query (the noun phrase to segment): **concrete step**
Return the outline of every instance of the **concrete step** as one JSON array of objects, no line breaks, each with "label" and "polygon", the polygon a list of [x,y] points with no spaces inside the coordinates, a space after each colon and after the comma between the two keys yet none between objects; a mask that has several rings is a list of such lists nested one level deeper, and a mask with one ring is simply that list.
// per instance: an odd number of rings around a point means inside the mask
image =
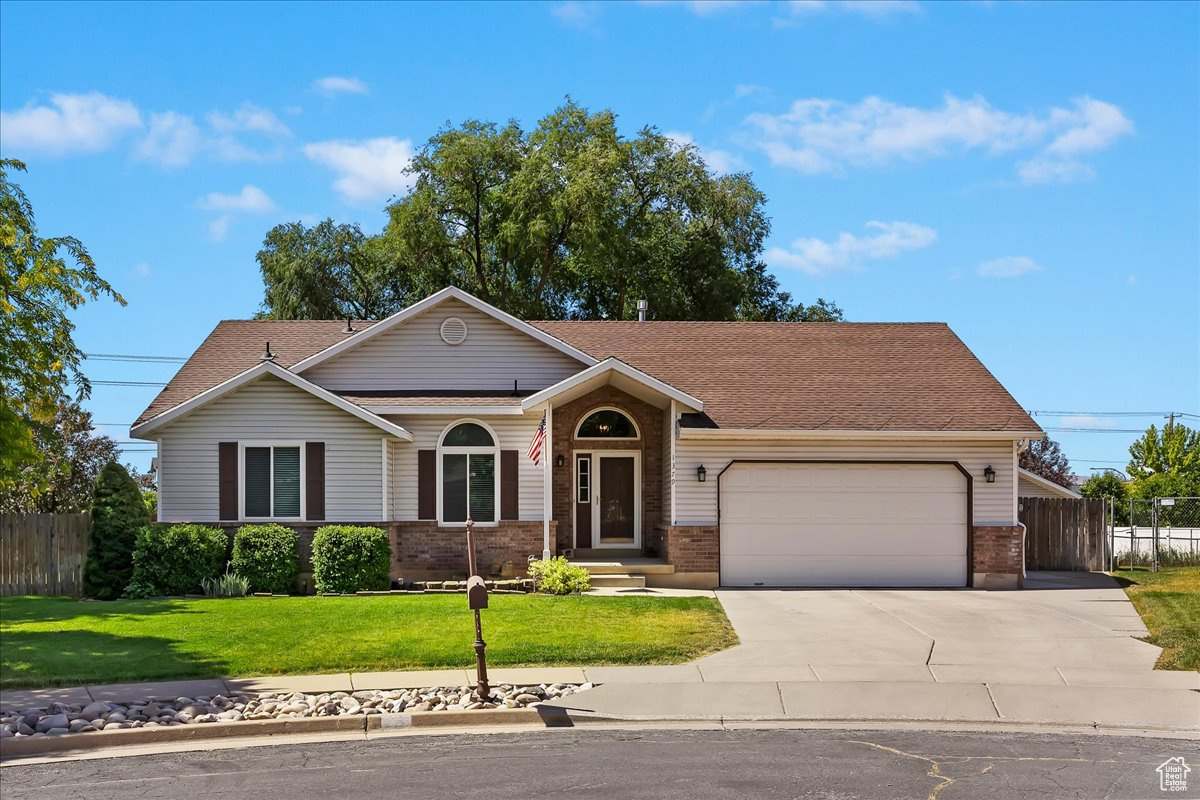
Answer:
[{"label": "concrete step", "polygon": [[633,574],[637,575],[660,574],[674,574],[675,566],[659,559],[653,559],[640,557],[604,560],[600,559],[590,559],[586,560],[574,559],[570,563],[586,568],[592,575],[615,574]]},{"label": "concrete step", "polygon": [[639,575],[604,573],[606,574],[591,574],[590,584],[594,588],[646,588],[645,576]]},{"label": "concrete step", "polygon": [[633,548],[577,548],[572,551],[571,560],[595,561],[616,560],[628,558],[646,558],[645,554],[641,550]]}]

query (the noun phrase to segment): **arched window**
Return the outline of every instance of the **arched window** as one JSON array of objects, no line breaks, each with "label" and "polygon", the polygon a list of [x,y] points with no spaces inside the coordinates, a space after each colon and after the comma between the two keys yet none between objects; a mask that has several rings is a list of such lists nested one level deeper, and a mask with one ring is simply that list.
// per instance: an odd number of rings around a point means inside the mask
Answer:
[{"label": "arched window", "polygon": [[577,429],[575,434],[577,439],[639,439],[639,433],[636,425],[630,417],[620,410],[613,408],[601,408],[584,417]]},{"label": "arched window", "polygon": [[493,523],[497,521],[496,502],[499,492],[498,443],[494,433],[482,423],[470,421],[460,421],[451,425],[444,431],[438,446],[438,492],[439,522],[449,524],[465,523],[468,516],[477,523]]}]

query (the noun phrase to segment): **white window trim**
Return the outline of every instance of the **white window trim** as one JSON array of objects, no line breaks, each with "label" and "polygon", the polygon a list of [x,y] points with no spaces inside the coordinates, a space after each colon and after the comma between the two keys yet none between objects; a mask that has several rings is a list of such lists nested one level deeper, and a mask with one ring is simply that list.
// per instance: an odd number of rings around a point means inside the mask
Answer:
[{"label": "white window trim", "polygon": [[[637,441],[641,441],[640,428],[634,416],[626,410],[613,406],[598,406],[581,415],[574,431],[574,439],[581,441],[599,441],[604,442]],[[592,416],[600,411],[612,411],[618,413],[629,420],[636,435],[632,437],[580,437],[579,432],[584,422]]]},{"label": "white window trim", "polygon": [[[574,485],[575,505],[591,505],[592,476],[592,457],[590,452],[576,451],[574,455]],[[580,464],[587,464],[587,478],[586,497],[583,496],[585,488],[580,480],[581,475],[579,470]]]},{"label": "white window trim", "polygon": [[[592,523],[591,544],[592,549],[639,549],[643,546],[642,527],[642,454],[640,450],[598,449],[587,452],[591,458],[592,503],[590,511]],[[601,543],[600,526],[600,482],[599,478],[602,467],[600,461],[607,457],[633,457],[634,463],[634,544],[625,543],[605,544]]]},{"label": "white window trim", "polygon": [[[500,456],[500,439],[495,430],[485,422],[476,418],[460,418],[445,426],[439,436],[436,451],[436,512],[438,525],[442,527],[465,527],[465,522],[451,521],[444,520],[443,492],[443,454],[490,455],[494,457],[494,498],[493,521],[473,521],[476,527],[498,527],[500,514],[501,471]],[[445,446],[443,442],[447,434],[456,427],[466,423],[476,424],[485,429],[491,436],[494,443],[493,447],[479,446]],[[469,511],[470,486],[468,477],[468,515]]]},{"label": "white window trim", "polygon": [[[239,521],[282,521],[301,522],[306,521],[306,442],[285,440],[247,440],[238,442],[239,451],[238,466],[238,485]],[[245,484],[246,478],[245,451],[248,447],[252,448],[261,447],[299,447],[299,460],[300,464],[299,477],[299,515],[291,517],[279,517],[274,515],[263,517],[248,517],[245,512]],[[273,479],[274,459],[273,450],[270,461],[271,470],[269,478],[271,511],[274,512],[274,484]]]}]

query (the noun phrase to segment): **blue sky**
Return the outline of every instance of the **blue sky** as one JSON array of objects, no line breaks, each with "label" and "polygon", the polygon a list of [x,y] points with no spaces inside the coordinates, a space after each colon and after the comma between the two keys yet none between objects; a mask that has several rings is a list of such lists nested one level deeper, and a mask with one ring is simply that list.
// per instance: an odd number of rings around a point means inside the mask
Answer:
[{"label": "blue sky", "polygon": [[[334,218],[381,230],[387,197],[404,190],[406,158],[441,125],[470,118],[534,122],[569,95],[592,109],[612,107],[627,133],[649,124],[698,146],[717,170],[749,170],[768,197],[773,229],[766,258],[784,286],[802,299],[834,299],[853,321],[947,321],[1027,409],[1089,412],[1067,417],[1039,417],[1042,425],[1118,432],[1055,432],[1078,471],[1127,461],[1128,430],[1160,420],[1092,412],[1200,410],[1200,4],[964,3],[876,2],[419,4],[7,3],[0,6],[0,153],[29,162],[23,179],[44,235],[69,233],[81,238],[129,306],[95,303],[74,315],[85,352],[188,356],[219,319],[251,316],[262,298],[255,254],[267,229],[280,221]],[[88,405],[117,439],[157,391],[153,388],[97,386]],[[175,367],[96,361],[86,370],[93,379],[166,381]],[[131,460],[144,467],[149,454],[131,451]]]}]

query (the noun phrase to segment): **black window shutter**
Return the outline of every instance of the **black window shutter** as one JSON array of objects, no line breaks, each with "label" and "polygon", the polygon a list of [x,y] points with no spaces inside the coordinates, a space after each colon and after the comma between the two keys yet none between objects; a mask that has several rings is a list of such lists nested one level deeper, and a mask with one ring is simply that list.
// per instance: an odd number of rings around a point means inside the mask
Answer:
[{"label": "black window shutter", "polygon": [[219,473],[218,478],[219,500],[219,520],[238,520],[238,446],[237,442],[219,442]]},{"label": "black window shutter", "polygon": [[305,491],[306,519],[320,521],[325,519],[325,442],[306,442],[305,447]]},{"label": "black window shutter", "polygon": [[500,481],[500,519],[515,520],[519,518],[518,487],[518,450],[501,450],[500,455],[500,468],[501,472]]},{"label": "black window shutter", "polygon": [[436,502],[436,450],[418,450],[418,518],[424,520],[437,519]]}]

